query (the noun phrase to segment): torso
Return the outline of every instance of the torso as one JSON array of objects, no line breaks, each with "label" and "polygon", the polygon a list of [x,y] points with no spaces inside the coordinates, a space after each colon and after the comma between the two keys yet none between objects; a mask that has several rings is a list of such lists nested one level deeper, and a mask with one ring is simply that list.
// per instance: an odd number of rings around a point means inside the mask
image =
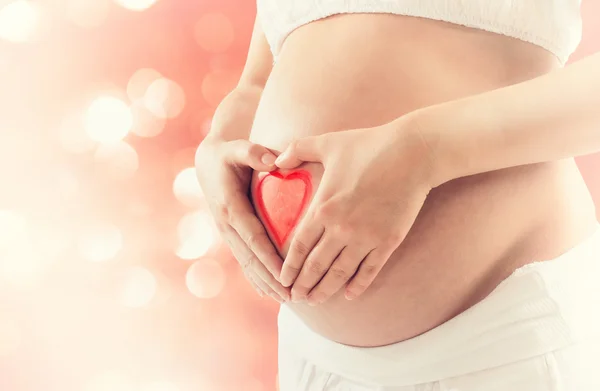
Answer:
[{"label": "torso", "polygon": [[[345,301],[342,291],[320,306],[312,307],[302,303],[288,304],[313,330],[334,341],[354,346],[380,346],[408,339],[438,326],[481,300],[515,269],[528,263],[553,258],[575,245],[589,234],[596,224],[594,205],[574,161],[570,159],[549,163],[518,167],[455,180],[433,189],[407,238],[392,256],[374,283],[364,295],[353,301]],[[380,125],[415,109],[520,82],[550,71],[559,65],[553,55],[538,47],[511,38],[431,20],[393,15],[373,15],[360,14],[334,16],[299,28],[288,37],[264,91],[256,116],[250,140],[281,152],[292,139],[335,131]],[[315,189],[322,173],[322,165],[307,164],[303,167],[312,172]],[[278,250],[285,256],[290,241]],[[258,183],[255,172],[252,189]]]}]

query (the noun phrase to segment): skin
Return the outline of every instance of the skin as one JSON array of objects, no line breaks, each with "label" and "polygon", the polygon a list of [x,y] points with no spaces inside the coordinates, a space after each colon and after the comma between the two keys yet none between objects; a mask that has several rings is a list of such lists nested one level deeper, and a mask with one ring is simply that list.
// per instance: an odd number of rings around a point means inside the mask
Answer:
[{"label": "skin", "polygon": [[[355,346],[379,346],[411,338],[442,323],[480,301],[517,267],[534,261],[553,258],[587,237],[595,223],[593,203],[572,159],[522,165],[478,174],[472,173],[438,184],[431,153],[414,133],[414,122],[396,120],[419,110],[528,80],[558,68],[554,56],[538,47],[509,38],[434,21],[390,15],[340,15],[302,27],[289,36],[276,66],[270,72],[252,123],[250,145],[263,145],[278,155],[291,145],[291,152],[278,163],[288,168],[308,159],[299,167],[313,172],[313,192],[310,205],[290,240],[276,249],[288,264],[291,252],[304,254],[305,261],[292,263],[300,272],[291,289],[297,302],[288,304],[312,329],[332,340]],[[304,301],[320,283],[314,276],[333,270],[344,279],[354,276],[346,271],[360,263],[374,249],[379,249],[376,258],[381,270],[370,269],[372,284],[351,302],[345,298],[346,289],[340,289],[316,307]],[[316,259],[330,263],[336,251],[322,245],[321,256],[310,258],[315,245],[304,232],[328,232],[338,248],[346,248],[345,242],[355,244],[349,269],[315,268]],[[233,192],[226,186],[212,186],[216,200]],[[248,214],[230,214],[230,221],[252,220]],[[346,284],[330,278],[328,293]],[[251,188],[255,192],[259,173],[252,174]],[[249,236],[255,244],[260,232]],[[314,265],[303,275],[304,265]]]}]

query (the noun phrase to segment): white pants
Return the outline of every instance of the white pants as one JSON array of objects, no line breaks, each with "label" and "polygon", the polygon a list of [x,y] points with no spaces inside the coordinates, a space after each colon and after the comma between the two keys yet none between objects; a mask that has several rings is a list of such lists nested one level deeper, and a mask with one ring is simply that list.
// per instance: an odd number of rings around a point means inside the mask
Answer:
[{"label": "white pants", "polygon": [[279,318],[279,377],[280,391],[497,391],[600,391],[600,228],[593,236],[556,259],[527,265],[517,270],[505,280],[485,299],[451,320],[417,337],[396,344],[373,348],[356,348],[333,342],[312,331],[285,304],[281,307]]}]

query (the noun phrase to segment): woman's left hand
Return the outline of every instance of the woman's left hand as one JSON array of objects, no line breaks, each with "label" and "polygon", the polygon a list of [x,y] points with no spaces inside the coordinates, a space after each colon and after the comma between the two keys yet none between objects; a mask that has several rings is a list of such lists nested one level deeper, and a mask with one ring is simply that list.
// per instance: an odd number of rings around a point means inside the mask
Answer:
[{"label": "woman's left hand", "polygon": [[432,186],[433,157],[417,128],[402,118],[379,127],[335,132],[296,140],[277,158],[276,165],[281,168],[292,169],[305,162],[321,162],[324,167],[324,172],[319,186],[305,216],[297,227],[281,272],[281,283],[285,286],[292,286],[292,300],[297,302],[308,299],[308,304],[315,305],[324,302],[346,284],[345,297],[350,300],[360,295],[369,287],[395,249],[400,245],[412,226]]}]

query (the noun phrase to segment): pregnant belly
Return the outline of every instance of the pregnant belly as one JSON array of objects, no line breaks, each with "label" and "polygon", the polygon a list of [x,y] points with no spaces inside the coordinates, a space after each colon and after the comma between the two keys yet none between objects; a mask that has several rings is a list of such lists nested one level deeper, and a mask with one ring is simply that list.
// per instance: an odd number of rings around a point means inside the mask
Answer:
[{"label": "pregnant belly", "polygon": [[[346,301],[342,290],[324,304],[314,307],[301,303],[286,303],[315,331],[337,342],[359,346],[379,346],[411,338],[439,325],[482,299],[517,267],[534,261],[552,258],[572,246],[585,236],[595,221],[591,200],[573,160],[519,167],[451,181],[432,191],[407,238],[392,255],[371,287],[358,299]],[[250,137],[252,141],[281,152],[292,139],[334,131],[378,125],[417,108],[516,82],[547,69],[550,59],[541,52],[537,61],[518,59],[522,44],[491,35],[482,35],[430,21],[381,15],[348,15],[303,27],[290,36],[265,88]],[[307,163],[296,170],[269,175],[254,173],[251,187],[253,204],[282,257],[286,255],[294,231],[322,178],[323,166],[317,163]],[[510,61],[498,54],[505,45],[516,45]],[[388,36],[404,43],[392,52]],[[347,18],[361,18],[345,30]],[[472,50],[483,43],[495,50]],[[320,30],[328,25],[328,34]]]}]

